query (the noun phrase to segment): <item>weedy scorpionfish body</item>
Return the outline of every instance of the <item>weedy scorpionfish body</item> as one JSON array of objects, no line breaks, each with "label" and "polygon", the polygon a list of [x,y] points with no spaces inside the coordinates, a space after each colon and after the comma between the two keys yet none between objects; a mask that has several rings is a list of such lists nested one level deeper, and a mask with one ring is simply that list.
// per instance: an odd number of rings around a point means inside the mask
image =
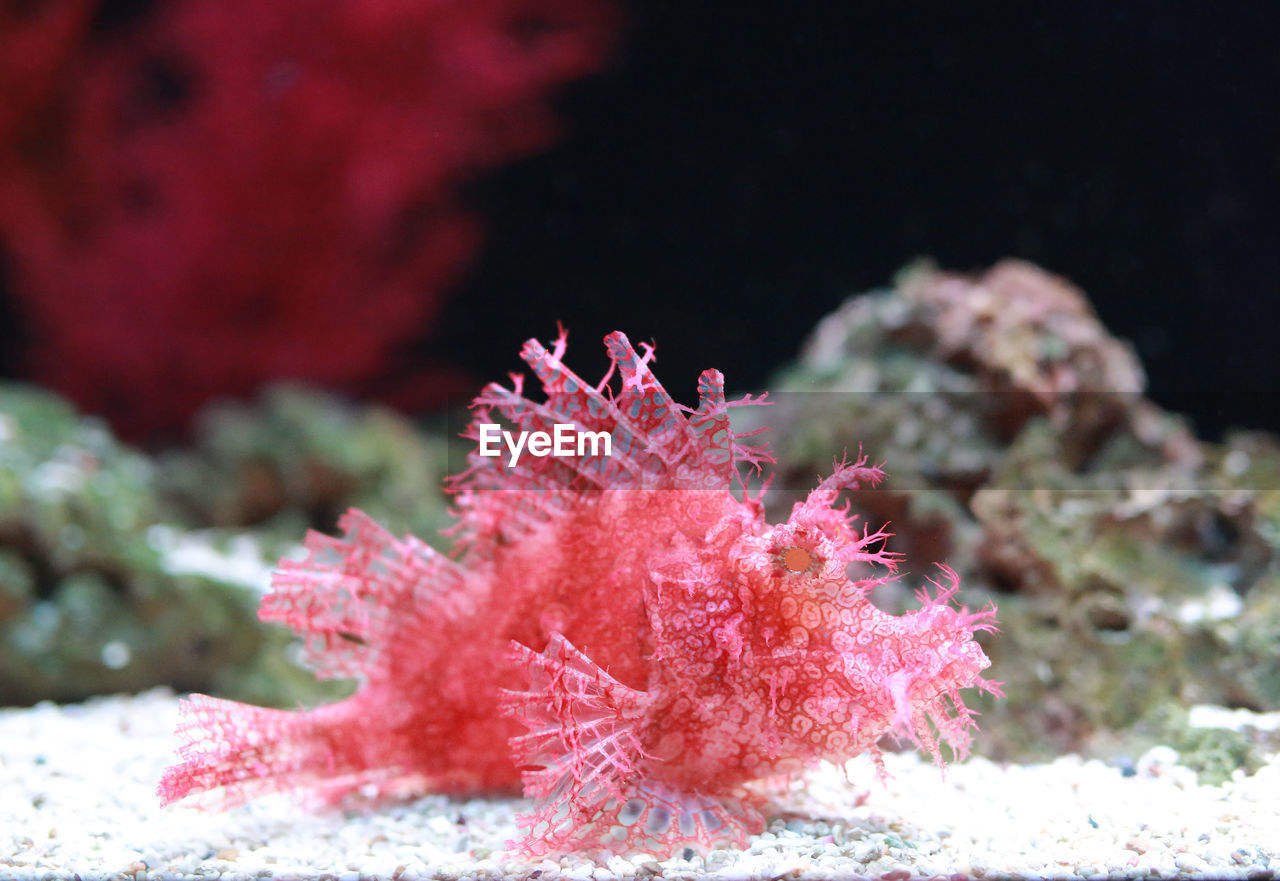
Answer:
[{"label": "weedy scorpionfish body", "polygon": [[892,730],[913,739],[940,761],[939,738],[964,755],[974,723],[958,692],[969,686],[1000,693],[981,673],[989,664],[973,634],[994,627],[994,608],[973,612],[951,606],[958,579],[945,566],[918,609],[896,618],[877,609],[867,595],[894,575],[899,559],[885,548],[886,532],[856,528],[846,508],[835,507],[840,491],[878,483],[885,474],[864,459],[841,463],[780,525],[766,523],[761,497],[746,491],[744,472],[772,461],[767,451],[733,435],[728,408],[760,401],[726,402],[719,372],[702,373],[696,411],[674,403],[652,375],[650,347],[639,355],[621,332],[605,338],[613,366],[599,385],[588,384],[564,367],[564,332],[550,350],[531,339],[521,353],[547,394],[543,404],[525,399],[518,375],[509,389],[492,383],[477,397],[470,437],[498,416],[526,430],[552,432],[556,423],[610,435],[610,450],[582,456],[524,456],[515,463],[471,453],[469,469],[451,481],[458,515],[453,556],[441,555],[413,536],[396,539],[358,510],[344,516],[342,538],[310,533],[306,560],[282,562],[259,614],[297,630],[318,676],[359,679],[359,690],[345,701],[303,712],[259,708],[197,695],[183,705],[181,761],[164,774],[159,793],[166,802],[205,792],[231,804],[271,791],[303,789],[333,801],[355,791],[397,795],[431,791],[458,794],[504,791],[520,786],[534,801],[514,848],[528,856],[577,850],[667,853],[740,845],[764,827],[765,800],[752,783],[870,751],[879,761],[876,740]]}]

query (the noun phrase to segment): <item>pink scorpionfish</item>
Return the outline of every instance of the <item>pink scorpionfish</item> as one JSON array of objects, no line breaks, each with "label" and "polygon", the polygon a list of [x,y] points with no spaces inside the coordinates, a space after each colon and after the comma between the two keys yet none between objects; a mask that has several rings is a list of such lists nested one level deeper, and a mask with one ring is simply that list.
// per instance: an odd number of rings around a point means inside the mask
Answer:
[{"label": "pink scorpionfish", "polygon": [[780,525],[765,522],[761,496],[746,492],[740,471],[773,461],[767,450],[745,444],[730,428],[727,403],[719,371],[702,373],[696,411],[675,403],[650,372],[651,346],[640,356],[621,332],[605,338],[612,366],[600,384],[588,384],[563,365],[564,331],[550,350],[531,339],[521,353],[546,392],[544,404],[523,397],[520,375],[511,390],[492,383],[477,397],[471,438],[499,415],[528,432],[607,432],[611,443],[574,455],[481,456],[477,445],[466,472],[454,478],[457,552],[451,560],[412,536],[397,540],[357,510],[344,516],[342,539],[310,533],[305,561],[282,561],[259,615],[295,628],[318,675],[361,680],[352,698],[305,712],[259,708],[197,695],[183,706],[181,763],[167,769],[158,791],[165,802],[220,788],[230,804],[274,790],[306,788],[331,801],[353,792],[462,794],[522,789],[534,802],[516,846],[526,856],[590,849],[661,854],[739,845],[764,828],[763,797],[750,784],[798,772],[823,758],[839,763],[868,750],[881,764],[876,740],[896,730],[940,760],[938,737],[964,755],[974,723],[958,692],[972,686],[999,693],[980,673],[990,663],[972,636],[994,628],[994,608],[972,613],[951,606],[958,579],[948,568],[917,610],[896,618],[876,609],[867,594],[893,575],[898,557],[883,548],[888,532],[856,528],[838,493],[885,477],[864,459],[839,464]]}]

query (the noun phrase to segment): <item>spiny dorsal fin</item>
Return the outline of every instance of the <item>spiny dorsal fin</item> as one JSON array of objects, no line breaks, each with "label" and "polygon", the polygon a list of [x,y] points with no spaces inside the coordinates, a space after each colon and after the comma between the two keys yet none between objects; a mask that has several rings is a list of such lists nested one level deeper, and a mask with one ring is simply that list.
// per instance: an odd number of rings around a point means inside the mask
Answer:
[{"label": "spiny dorsal fin", "polygon": [[[493,423],[495,412],[520,431],[553,433],[555,424],[571,424],[576,432],[606,432],[610,439],[608,457],[599,446],[593,454],[566,457],[522,455],[512,466],[505,454],[495,457],[481,456],[477,447],[468,457],[469,470],[450,479],[450,491],[456,493],[459,522],[453,532],[465,547],[487,554],[491,545],[509,542],[571,506],[582,494],[605,489],[729,489],[741,461],[755,468],[773,460],[767,449],[742,444],[729,425],[728,408],[737,403],[756,404],[761,400],[725,402],[723,377],[715,370],[704,371],[699,381],[700,406],[693,411],[674,402],[649,369],[654,350],[646,344],[638,354],[625,335],[616,331],[604,339],[612,364],[604,379],[594,387],[568,369],[562,360],[568,341],[563,329],[552,350],[531,338],[521,351],[548,398],[539,404],[523,396],[523,382],[518,378],[510,389],[490,383],[476,399],[474,418],[465,436],[478,442],[481,425]],[[615,394],[607,384],[616,370],[622,386]]]}]

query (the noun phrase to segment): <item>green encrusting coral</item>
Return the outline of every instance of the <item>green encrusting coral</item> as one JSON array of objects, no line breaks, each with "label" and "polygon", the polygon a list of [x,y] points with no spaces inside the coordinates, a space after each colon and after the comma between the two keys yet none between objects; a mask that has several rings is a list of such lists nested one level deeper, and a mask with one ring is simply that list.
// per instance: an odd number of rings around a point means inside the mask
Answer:
[{"label": "green encrusting coral", "polygon": [[220,528],[251,528],[280,542],[294,543],[305,526],[330,532],[347,507],[360,507],[400,531],[430,537],[449,524],[441,487],[448,470],[446,451],[451,442],[461,447],[466,443],[443,432],[429,433],[386,406],[350,404],[337,397],[290,384],[266,388],[256,403],[224,402],[207,407],[200,416],[194,445],[165,452],[158,460],[157,489],[184,520]]},{"label": "green encrusting coral", "polygon": [[275,559],[292,548],[301,524],[331,527],[324,519],[352,504],[362,505],[397,525],[429,534],[446,520],[439,488],[445,445],[419,433],[409,422],[382,408],[350,408],[323,396],[285,388],[268,393],[260,404],[212,410],[192,451],[153,459],[116,441],[100,421],[83,417],[58,397],[30,386],[0,385],[0,704],[77,700],[93,694],[135,691],[161,684],[279,706],[312,701],[348,687],[320,683],[290,660],[290,635],[257,621],[257,605]]},{"label": "green encrusting coral", "polygon": [[[1221,444],[1199,442],[1185,421],[1142,397],[1146,381],[1134,353],[1099,324],[1082,291],[1028,264],[1008,260],[978,279],[963,278],[920,264],[901,273],[894,288],[852,298],[819,325],[798,361],[771,385],[777,405],[767,414],[741,413],[776,425],[772,438],[788,468],[783,488],[802,489],[842,447],[860,444],[890,472],[886,484],[857,498],[872,524],[888,520],[911,560],[947,560],[961,572],[971,606],[996,600],[1001,633],[982,640],[1009,699],[985,703],[976,750],[1005,758],[1040,759],[1074,750],[1114,758],[1160,743],[1183,744],[1197,763],[1204,731],[1181,723],[1191,705],[1209,704],[1263,711],[1280,710],[1280,443],[1263,433],[1234,433]],[[1267,734],[1213,729],[1215,738],[1244,750],[1229,763],[1250,766]],[[1216,776],[1228,759],[1217,753],[1202,762]],[[909,595],[889,593],[876,601],[909,606]]]}]

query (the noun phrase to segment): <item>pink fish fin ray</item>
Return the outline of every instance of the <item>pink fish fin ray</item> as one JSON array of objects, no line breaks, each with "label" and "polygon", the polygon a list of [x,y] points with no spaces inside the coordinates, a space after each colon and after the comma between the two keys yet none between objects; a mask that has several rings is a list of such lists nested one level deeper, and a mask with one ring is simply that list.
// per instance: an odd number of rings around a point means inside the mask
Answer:
[{"label": "pink fish fin ray", "polygon": [[748,480],[743,472],[760,477],[765,466],[776,461],[767,443],[757,444],[742,443],[743,439],[765,432],[767,427],[737,435],[730,424],[729,411],[732,407],[767,403],[761,397],[754,400],[749,397],[734,401],[727,401],[724,392],[724,377],[717,369],[704,370],[698,381],[699,405],[696,410],[690,411],[689,424],[698,440],[698,455],[704,475],[702,479],[714,488],[736,486],[746,493]]},{"label": "pink fish fin ray", "polygon": [[613,391],[610,383],[618,368],[617,362],[611,359],[610,364],[604,375],[594,388],[596,392],[611,402],[614,397]]},{"label": "pink fish fin ray", "polygon": [[[728,408],[733,408],[747,406],[772,406],[774,402],[767,399],[770,392],[766,391],[754,396],[748,393],[737,399],[727,401],[725,405]],[[766,428],[760,428],[740,436],[749,436],[763,432],[767,430]]]},{"label": "pink fish fin ray", "polygon": [[650,758],[641,746],[636,727],[649,703],[649,695],[619,683],[557,632],[552,634],[545,649],[539,653],[517,642],[511,645],[512,658],[528,675],[527,689],[502,691],[502,712],[522,724],[528,731],[511,739],[513,762],[523,769],[525,795],[536,799],[533,812],[521,818],[527,839],[518,847],[526,853],[574,848],[591,820],[611,805],[616,808],[625,786],[639,775],[641,762]]},{"label": "pink fish fin ray", "polygon": [[[771,447],[767,441],[756,444],[746,444],[741,441],[772,431],[770,427],[762,426],[749,431],[734,434],[734,461],[746,464],[750,472],[756,477],[762,476],[764,466],[776,464],[776,457]],[[748,393],[741,398],[726,402],[724,406],[728,409],[745,406],[772,406],[773,402],[768,400],[767,390],[754,398]],[[764,486],[760,491],[763,495]]]},{"label": "pink fish fin ray", "polygon": [[637,354],[624,333],[614,331],[605,338],[608,354],[622,378],[621,389],[612,401],[623,423],[644,442],[646,486],[688,489],[727,489],[731,482],[733,461],[733,438],[725,409],[722,374],[714,370],[703,371],[698,380],[699,406],[692,413],[671,398],[649,369],[649,348],[644,356]]},{"label": "pink fish fin ray", "polygon": [[622,686],[556,633],[546,649],[539,653],[515,643],[512,650],[530,672],[530,689],[504,693],[504,711],[524,724],[529,732],[511,739],[514,762],[529,769],[524,772],[525,794],[536,800],[532,811],[518,818],[525,838],[507,845],[528,859],[560,853],[600,849],[618,854],[640,851],[669,855],[686,846],[705,852],[715,847],[745,846],[747,835],[764,830],[764,820],[747,799],[684,793],[644,776],[645,766],[657,761],[643,750],[635,731],[649,701],[647,694]]},{"label": "pink fish fin ray", "polygon": [[568,330],[561,320],[557,320],[557,336],[553,344],[551,356],[557,362],[562,360],[564,355],[567,350],[568,336]]},{"label": "pink fish fin ray", "polygon": [[596,848],[617,853],[643,851],[669,855],[686,846],[704,852],[719,846],[745,846],[747,836],[764,830],[763,818],[744,793],[710,795],[682,792],[643,775],[655,761],[642,747],[636,732],[650,702],[649,695],[618,683],[556,632],[541,653],[515,643],[511,652],[530,677],[527,690],[503,692],[503,710],[529,729],[511,741],[514,762],[524,768],[525,794],[535,799],[533,811],[519,818],[526,837],[510,846],[528,858]]},{"label": "pink fish fin ray", "polygon": [[460,566],[411,535],[398,540],[365,513],[353,507],[340,519],[341,538],[310,532],[305,543],[307,555],[302,561],[282,560],[258,612],[262,620],[286,624],[303,638],[303,657],[319,678],[348,678],[375,679],[385,672],[391,653],[417,632],[426,646],[432,644],[432,636],[470,610],[467,591],[461,589],[466,575]]},{"label": "pink fish fin ray", "polygon": [[[490,383],[474,401],[475,419],[465,436],[476,440],[480,422],[490,420],[494,411],[522,430],[552,432],[556,424],[571,424],[578,435],[608,433],[611,454],[533,457],[525,451],[513,468],[506,456],[480,457],[477,449],[468,457],[469,469],[449,482],[451,492],[503,489],[560,488],[573,494],[606,488],[729,488],[734,462],[744,462],[758,469],[773,459],[767,450],[738,443],[729,427],[722,378],[717,371],[705,371],[699,383],[700,407],[693,412],[673,401],[650,370],[654,348],[643,343],[639,354],[623,333],[615,332],[604,339],[610,359],[609,373],[600,385],[590,386],[563,364],[565,348],[563,335],[550,351],[535,339],[527,340],[521,354],[546,393],[545,403],[533,403],[517,391]],[[483,531],[487,515],[481,502],[462,512],[461,534]],[[621,388],[613,394],[607,380],[616,372],[622,377]]]},{"label": "pink fish fin ray", "polygon": [[[458,555],[492,554],[494,547],[514,541],[572,507],[582,494],[605,489],[729,489],[742,462],[757,471],[774,460],[767,448],[742,444],[730,428],[727,411],[733,404],[757,404],[762,399],[725,403],[722,376],[715,370],[704,371],[699,382],[700,404],[696,411],[675,403],[652,375],[653,346],[644,343],[639,354],[621,332],[611,333],[605,340],[612,372],[620,372],[622,387],[615,395],[606,383],[589,385],[562,363],[568,341],[561,326],[561,334],[551,349],[530,338],[520,353],[546,394],[546,402],[536,403],[525,397],[518,382],[513,390],[494,383],[485,387],[473,403],[474,418],[463,436],[478,441],[481,426],[500,416],[520,431],[554,433],[556,425],[571,425],[577,438],[591,438],[582,456],[534,456],[524,449],[513,467],[504,441],[496,456],[480,456],[479,446],[468,455],[468,468],[448,481],[458,522],[451,530]],[[608,435],[609,454],[604,456],[600,436]]]},{"label": "pink fish fin ray", "polygon": [[[741,459],[749,462],[759,475],[759,468],[765,464],[776,464],[776,459],[773,452],[767,443],[763,443],[758,446],[737,443],[735,451]],[[756,406],[767,407],[772,406],[774,402],[767,399],[770,392],[766,391],[754,396],[748,393],[737,399],[723,401],[723,406],[726,411],[742,407],[752,407]],[[772,430],[769,426],[761,426],[749,431],[734,434],[736,442],[768,433]]]},{"label": "pink fish fin ray", "polygon": [[266,794],[306,790],[317,800],[330,802],[368,783],[398,774],[391,768],[373,768],[345,757],[332,748],[332,739],[326,732],[338,731],[351,708],[340,704],[305,713],[252,706],[197,694],[181,701],[177,733],[181,741],[177,762],[164,771],[156,791],[163,806],[187,798],[194,806],[210,809],[230,808]]}]

